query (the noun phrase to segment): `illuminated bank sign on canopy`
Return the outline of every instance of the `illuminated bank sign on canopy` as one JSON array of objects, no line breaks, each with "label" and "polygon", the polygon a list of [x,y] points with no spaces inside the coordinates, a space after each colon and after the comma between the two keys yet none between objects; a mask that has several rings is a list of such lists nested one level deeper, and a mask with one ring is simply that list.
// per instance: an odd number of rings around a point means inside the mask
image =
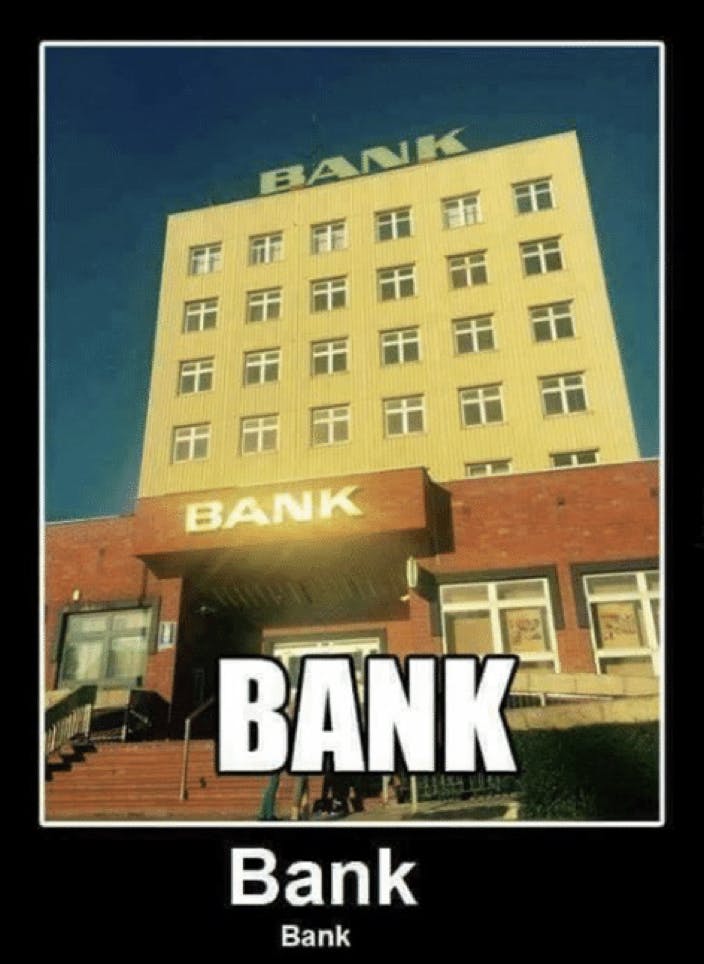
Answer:
[{"label": "illuminated bank sign on canopy", "polygon": [[230,529],[244,523],[252,523],[258,526],[276,525],[286,521],[303,522],[331,519],[336,512],[352,517],[364,515],[361,510],[350,498],[357,490],[357,486],[349,485],[335,491],[326,488],[315,493],[309,489],[295,496],[287,492],[276,492],[265,502],[252,497],[241,498],[231,508],[224,505],[222,501],[213,500],[187,504],[185,514],[185,532],[206,532],[218,529]]},{"label": "illuminated bank sign on canopy", "polygon": [[[361,152],[359,165],[355,166],[344,156],[325,157],[308,176],[302,163],[260,173],[260,194],[274,193],[305,186],[313,186],[319,183],[352,177],[372,172],[372,168],[384,170],[411,164],[408,140],[398,143],[398,154],[384,146],[366,148]],[[441,136],[426,135],[416,138],[414,162],[433,160],[440,156],[449,156],[467,152],[468,148],[459,141],[457,136],[464,128],[457,128]]]}]

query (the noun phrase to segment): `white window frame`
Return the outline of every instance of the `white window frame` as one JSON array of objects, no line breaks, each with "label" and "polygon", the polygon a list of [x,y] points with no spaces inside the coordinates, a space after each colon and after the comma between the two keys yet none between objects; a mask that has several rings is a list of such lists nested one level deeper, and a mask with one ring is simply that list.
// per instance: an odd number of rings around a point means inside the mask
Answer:
[{"label": "white window frame", "polygon": [[[214,374],[214,357],[211,357],[181,361],[179,365],[178,390],[179,395],[195,394],[212,390]],[[193,388],[184,387],[184,379],[193,380]]]},{"label": "white window frame", "polygon": [[328,656],[351,655],[361,652],[362,665],[356,673],[357,686],[362,696],[364,686],[365,662],[367,656],[383,653],[382,636],[369,636],[310,640],[303,637],[299,640],[273,641],[272,656],[283,664],[287,672],[290,682],[291,695],[297,691],[298,676],[293,673],[291,667],[291,659],[299,659],[304,656]]},{"label": "white window frame", "polygon": [[222,242],[215,242],[202,245],[192,246],[189,251],[188,271],[189,275],[202,275],[216,272],[221,270],[222,264]]},{"label": "white window frame", "polygon": [[[551,467],[555,469],[560,469],[585,466],[599,464],[599,449],[588,449],[584,450],[580,450],[550,453]],[[554,461],[558,458],[569,458],[568,462],[559,465]],[[581,461],[579,458],[587,455],[594,455],[593,460]]]},{"label": "white window frame", "polygon": [[[414,395],[387,399],[383,402],[385,438],[395,438],[413,435],[425,434],[426,427],[425,399],[423,395]],[[389,417],[401,415],[402,430],[398,432],[389,432]],[[409,429],[410,416],[415,414],[421,412],[421,427],[417,429]]]},{"label": "white window frame", "polygon": [[[378,300],[383,301],[398,300],[405,297],[411,297],[417,295],[416,272],[414,263],[387,268],[377,269],[377,284]],[[409,280],[413,290],[407,291],[403,290]],[[385,298],[384,294],[386,290],[391,290],[391,296]]]},{"label": "white window frame", "polygon": [[[174,427],[172,435],[171,456],[172,463],[206,460],[209,456],[211,435],[211,426],[209,422],[191,425]],[[205,450],[203,454],[196,455],[196,449],[201,441],[205,441]],[[185,457],[177,457],[178,451],[185,442],[186,452]]]},{"label": "white window frame", "polygon": [[[349,370],[349,341],[347,337],[338,339],[330,339],[313,342],[311,346],[311,372],[312,376],[343,374]],[[335,357],[342,357],[344,361],[344,368],[334,369],[334,361]],[[316,362],[321,359],[325,360],[325,371],[316,371]]]},{"label": "white window frame", "polygon": [[249,265],[255,265],[272,263],[283,260],[283,232],[279,231],[266,234],[251,236],[249,239]]},{"label": "white window frame", "polygon": [[[589,618],[590,634],[597,672],[601,674],[605,672],[604,665],[610,659],[629,659],[638,660],[651,659],[654,675],[660,675],[660,658],[659,627],[652,610],[652,603],[655,599],[660,606],[660,587],[656,590],[647,588],[647,576],[659,573],[657,569],[631,570],[625,569],[616,571],[594,572],[583,575],[583,591]],[[593,605],[613,603],[616,602],[640,602],[645,636],[645,645],[640,647],[599,647],[597,643],[598,636],[594,622]],[[589,580],[605,576],[626,577],[636,577],[636,588],[632,590],[608,592],[604,594],[592,593],[589,587]]]},{"label": "white window frame", "polygon": [[[277,320],[281,317],[282,309],[282,288],[263,289],[247,292],[247,308],[246,315],[248,323],[256,323],[269,320]],[[252,316],[260,310],[263,317],[257,318]]]},{"label": "white window frame", "polygon": [[[564,254],[560,237],[552,237],[519,243],[524,276],[532,277],[560,270],[564,270],[565,266]],[[532,263],[536,258],[539,270],[528,271],[528,261]],[[559,257],[559,265],[553,265],[552,260],[556,253]]]},{"label": "white window frame", "polygon": [[[241,418],[240,433],[240,454],[244,456],[278,451],[279,443],[279,414],[270,414],[258,416],[249,416]],[[245,439],[255,439],[255,448],[245,448]],[[265,445],[273,431],[274,445]]]},{"label": "white window frame", "polygon": [[[549,176],[519,183],[513,185],[513,192],[515,208],[518,214],[523,214],[553,209],[555,205],[552,180]],[[551,202],[547,205],[540,206],[540,198],[547,195]],[[530,204],[522,211],[519,202],[519,198],[522,200],[527,199]]]},{"label": "white window frame", "polygon": [[[273,384],[279,381],[280,377],[281,355],[281,348],[275,348],[246,352],[244,356],[244,367],[243,382],[246,387],[253,385],[266,384]],[[265,378],[269,370],[274,370],[275,378]],[[256,373],[256,377],[250,378],[251,373]]]},{"label": "white window frame", "polygon": [[[539,379],[541,399],[543,414],[545,418],[571,414],[578,414],[588,411],[589,404],[586,388],[586,380],[583,372],[575,372],[544,376]],[[559,397],[560,401],[560,411],[547,411],[546,399],[547,395]],[[584,402],[583,407],[572,407],[571,396],[580,391]],[[568,384],[566,379],[579,379],[579,384]],[[557,385],[546,385],[546,383],[558,381]]]},{"label": "white window frame", "polygon": [[[351,417],[351,409],[349,404],[320,407],[311,410],[311,434],[310,439],[312,447],[322,447],[347,443],[350,439]],[[316,440],[316,429],[324,427],[327,438],[323,441]],[[343,427],[344,437],[336,437],[338,427]]]},{"label": "white window frame", "polygon": [[[447,622],[447,616],[473,612],[489,612],[494,654],[517,655],[521,663],[526,664],[551,662],[555,672],[559,673],[560,669],[549,581],[543,577],[526,576],[513,579],[459,583],[448,583],[440,585],[440,603],[442,616],[443,650],[445,654],[449,654]],[[545,626],[547,634],[548,649],[531,652],[513,653],[504,639],[501,624],[501,611],[511,609],[537,608],[545,608]],[[533,597],[529,596],[516,599],[499,599],[499,587],[528,582],[540,583],[543,591]],[[485,587],[488,591],[484,600],[450,602],[447,598],[451,591],[470,587],[474,588]]]},{"label": "white window frame", "polygon": [[[460,416],[461,425],[465,428],[473,428],[486,425],[497,425],[505,423],[505,415],[503,397],[503,387],[501,383],[466,387],[459,390]],[[466,422],[465,405],[478,406],[480,417],[478,422]],[[487,405],[498,401],[501,411],[500,419],[487,418]],[[476,398],[469,397],[470,393],[476,393]]]},{"label": "white window frame", "polygon": [[482,223],[482,218],[479,192],[444,199],[442,203],[443,225],[447,230]]},{"label": "white window frame", "polygon": [[[492,314],[462,318],[453,320],[453,333],[455,354],[459,355],[496,350],[495,328]],[[479,341],[488,332],[491,337],[491,346],[480,346]],[[460,348],[460,339],[470,342],[471,348]]]},{"label": "white window frame", "polygon": [[[311,312],[315,313],[323,311],[330,311],[348,307],[348,280],[346,276],[339,276],[331,278],[318,279],[311,282]],[[342,303],[334,303],[339,300],[342,294]]]},{"label": "white window frame", "polygon": [[486,256],[487,252],[486,249],[447,257],[450,285],[451,291],[466,287],[471,287],[488,283],[488,265]]},{"label": "white window frame", "polygon": [[[571,300],[537,306],[529,307],[533,340],[537,343],[542,343],[575,337],[574,315]],[[538,326],[547,330],[548,337],[537,337]],[[563,327],[566,319],[569,323],[569,333],[561,333],[558,329]]]},{"label": "white window frame", "polygon": [[343,250],[347,248],[347,226],[345,220],[339,220],[313,225],[311,229],[311,254],[318,254],[327,253],[337,250]]},{"label": "white window frame", "polygon": [[200,331],[211,330],[217,327],[218,305],[218,298],[190,301],[185,304],[183,322],[183,333],[186,334]]},{"label": "white window frame", "polygon": [[[381,364],[385,367],[416,362],[421,360],[421,349],[420,332],[418,327],[408,327],[384,331],[380,333]],[[398,361],[389,361],[386,357],[386,349],[395,349],[398,354]],[[406,358],[408,349],[415,346],[417,358]]]},{"label": "white window frame", "polygon": [[[375,213],[375,237],[377,242],[400,239],[413,236],[413,222],[411,206],[383,211]],[[380,236],[388,230],[389,234],[384,237]]]},{"label": "white window frame", "polygon": [[506,475],[512,473],[512,463],[510,459],[498,459],[481,462],[465,463],[465,478],[483,478],[488,476],[501,475]]}]

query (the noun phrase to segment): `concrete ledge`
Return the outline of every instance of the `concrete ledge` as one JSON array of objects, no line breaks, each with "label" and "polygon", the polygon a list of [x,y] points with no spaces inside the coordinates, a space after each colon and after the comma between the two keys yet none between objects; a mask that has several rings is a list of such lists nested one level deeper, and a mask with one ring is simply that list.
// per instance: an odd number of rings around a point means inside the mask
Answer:
[{"label": "concrete ledge", "polygon": [[643,696],[641,697],[627,697],[619,700],[570,703],[545,707],[537,707],[510,709],[506,711],[506,718],[509,728],[513,731],[535,729],[567,729],[572,727],[597,724],[650,722],[659,720],[659,698],[655,696]]},{"label": "concrete ledge", "polygon": [[625,696],[658,695],[660,683],[658,677],[612,675],[556,673],[520,669],[517,673],[512,686],[512,692],[616,696]]}]

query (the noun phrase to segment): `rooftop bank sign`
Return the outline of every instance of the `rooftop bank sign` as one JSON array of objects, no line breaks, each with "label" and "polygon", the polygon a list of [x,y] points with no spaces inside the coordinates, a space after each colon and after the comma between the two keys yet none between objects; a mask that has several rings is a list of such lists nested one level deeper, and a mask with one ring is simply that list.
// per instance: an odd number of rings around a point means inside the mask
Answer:
[{"label": "rooftop bank sign", "polygon": [[[303,165],[299,164],[260,173],[260,194],[269,194],[329,181],[352,177],[372,172],[372,168],[384,170],[408,165],[411,161],[408,140],[398,143],[398,154],[384,146],[366,148],[361,152],[359,165],[355,166],[344,156],[325,157],[308,176]],[[416,138],[414,162],[430,161],[442,156],[449,156],[467,152],[468,148],[459,141],[457,135],[465,128],[457,128],[441,136],[427,135]]]}]

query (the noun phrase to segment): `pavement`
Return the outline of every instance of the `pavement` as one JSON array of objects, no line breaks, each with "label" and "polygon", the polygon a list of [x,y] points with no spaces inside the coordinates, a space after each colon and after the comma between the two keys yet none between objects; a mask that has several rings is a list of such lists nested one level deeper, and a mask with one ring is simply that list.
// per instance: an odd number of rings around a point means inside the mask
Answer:
[{"label": "pavement", "polygon": [[495,796],[465,800],[444,800],[420,801],[414,810],[411,803],[398,804],[394,802],[378,805],[364,811],[352,814],[344,818],[345,822],[394,822],[417,821],[509,821],[518,819],[518,798],[513,795],[495,795]]}]

